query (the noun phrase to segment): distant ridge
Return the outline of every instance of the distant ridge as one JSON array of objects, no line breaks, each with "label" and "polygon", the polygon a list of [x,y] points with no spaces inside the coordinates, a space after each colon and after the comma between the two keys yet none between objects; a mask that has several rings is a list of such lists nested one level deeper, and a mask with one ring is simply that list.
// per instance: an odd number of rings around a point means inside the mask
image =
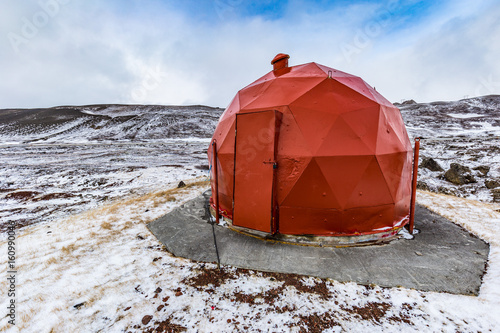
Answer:
[{"label": "distant ridge", "polygon": [[6,141],[27,143],[45,141],[53,142],[116,140],[145,140],[189,137],[210,138],[223,109],[199,105],[184,106],[98,104],[100,105],[70,106],[60,106],[48,108],[18,109],[0,109],[0,136]]},{"label": "distant ridge", "polygon": [[[59,106],[48,108],[14,109],[0,109],[0,140],[5,143],[68,142],[135,140],[156,140],[180,138],[210,138],[223,111],[222,108],[199,105],[180,106],[107,104],[96,104],[79,106]],[[460,130],[469,130],[477,125],[477,120],[490,127],[492,131],[485,129],[483,135],[497,133],[500,126],[500,95],[490,95],[447,102],[440,101],[428,103],[418,103],[412,100],[394,104],[400,108],[410,136],[437,137],[460,135]]]}]

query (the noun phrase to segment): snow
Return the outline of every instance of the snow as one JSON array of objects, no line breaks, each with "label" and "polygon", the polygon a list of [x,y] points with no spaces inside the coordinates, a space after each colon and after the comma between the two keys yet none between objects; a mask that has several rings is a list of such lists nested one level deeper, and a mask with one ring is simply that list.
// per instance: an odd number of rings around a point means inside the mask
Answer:
[{"label": "snow", "polygon": [[181,138],[174,140],[177,141],[182,141],[195,142],[210,143],[212,139],[213,138],[201,138],[190,137],[186,138]]},{"label": "snow", "polygon": [[[235,268],[223,267],[226,272],[234,273],[235,277],[222,282],[219,287],[195,288],[184,281],[206,270],[215,270],[216,265],[197,263],[170,255],[147,229],[146,224],[189,199],[193,198],[206,189],[207,184],[202,182],[191,187],[150,193],[143,196],[119,200],[86,212],[59,220],[28,226],[18,231],[18,269],[17,322],[16,329],[11,329],[5,317],[0,320],[0,330],[30,332],[76,332],[85,327],[85,331],[131,331],[155,327],[155,323],[168,319],[173,323],[186,327],[188,332],[299,332],[301,318],[313,315],[324,320],[333,317],[330,331],[414,332],[421,331],[497,331],[500,327],[500,285],[500,219],[499,206],[427,192],[418,192],[417,201],[488,241],[491,245],[488,270],[478,297],[445,294],[397,288],[366,287],[355,284],[305,277],[300,280],[303,287],[325,284],[330,295],[325,299],[314,293],[299,291],[294,287],[259,272],[238,273]],[[386,308],[378,318],[362,317],[358,312],[371,304]],[[270,304],[265,301],[266,294],[284,287]],[[238,301],[236,295],[253,295],[256,301],[250,303]],[[141,323],[142,317],[149,315],[154,317],[146,326]],[[6,256],[1,256],[0,266],[6,267]],[[2,278],[0,288],[5,291],[7,282]],[[6,237],[2,234],[1,247],[5,249]],[[3,297],[0,306],[5,309],[7,300]]]},{"label": "snow", "polygon": [[484,117],[487,116],[483,114],[469,113],[464,114],[452,113],[448,113],[448,116],[455,118],[461,119],[476,118],[480,117]]},{"label": "snow", "polygon": [[[84,144],[26,144],[3,147],[0,151],[0,157],[3,163],[0,167],[0,209],[6,219],[17,221],[24,224],[62,217],[92,209],[101,202],[121,198],[130,193],[144,194],[166,186],[171,182],[203,175],[207,175],[208,171],[198,167],[208,164],[205,151],[209,143],[203,142],[180,141],[173,139],[162,142],[99,142]],[[33,198],[6,199],[19,191],[28,191],[34,194]]]},{"label": "snow", "polygon": [[496,204],[491,204],[433,193],[427,192],[419,192],[417,197],[418,202],[422,204],[461,226],[486,241],[490,244],[490,250],[487,273],[483,278],[483,283],[479,298],[486,300],[496,305],[500,311],[500,278],[500,205]]},{"label": "snow", "polygon": [[414,235],[419,233],[419,230],[414,228],[412,234],[405,228],[401,228],[398,234],[403,238],[408,240],[410,239],[414,239],[415,236]]}]

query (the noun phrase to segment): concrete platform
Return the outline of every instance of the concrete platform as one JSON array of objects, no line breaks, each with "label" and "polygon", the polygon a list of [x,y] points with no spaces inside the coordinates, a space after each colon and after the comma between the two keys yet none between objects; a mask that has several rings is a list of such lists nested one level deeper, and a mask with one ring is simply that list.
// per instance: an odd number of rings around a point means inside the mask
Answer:
[{"label": "concrete platform", "polygon": [[[426,291],[446,292],[455,294],[478,295],[489,254],[489,245],[455,224],[417,204],[415,226],[421,232],[411,240],[400,238],[387,244],[345,248],[300,246],[267,241],[244,235],[220,226],[215,226],[215,229],[221,264],[256,270],[306,275],[332,279],[343,282],[352,281],[363,285],[374,284],[386,287],[403,287]],[[217,260],[214,244],[211,224],[207,222],[209,216],[205,204],[210,192],[190,201],[166,215],[148,224],[148,228],[166,247],[173,255],[203,262],[213,262]]]}]

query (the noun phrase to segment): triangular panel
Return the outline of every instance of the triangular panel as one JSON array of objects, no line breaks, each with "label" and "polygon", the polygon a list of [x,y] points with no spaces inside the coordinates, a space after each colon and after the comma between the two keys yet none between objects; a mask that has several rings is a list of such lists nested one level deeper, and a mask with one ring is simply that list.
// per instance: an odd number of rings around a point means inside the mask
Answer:
[{"label": "triangular panel", "polygon": [[339,77],[334,79],[337,80],[337,81],[362,95],[367,98],[378,104],[378,103],[377,99],[373,96],[372,91],[372,90],[367,87],[367,86],[361,78],[356,76],[352,76],[350,77]]},{"label": "triangular panel", "polygon": [[262,96],[263,94],[275,80],[268,80],[262,82],[258,84],[252,85],[243,89],[238,92],[239,99],[240,109],[244,109],[246,106]]},{"label": "triangular panel", "polygon": [[291,102],[290,106],[293,112],[294,107],[307,108],[325,112],[329,112],[335,114],[339,114],[355,110],[378,106],[378,104],[372,100],[363,96],[361,94],[332,78],[325,78],[318,84],[298,98],[297,98]]},{"label": "triangular panel", "polygon": [[330,129],[333,125],[338,116],[335,114],[299,107],[292,107],[291,110],[299,128],[305,143],[308,145],[310,152],[315,154],[316,152],[324,141]]},{"label": "triangular panel", "polygon": [[390,191],[394,201],[398,201],[397,194],[398,190],[399,190],[407,158],[407,152],[400,152],[391,154],[377,155],[377,159]]},{"label": "triangular panel", "polygon": [[219,154],[223,153],[232,154],[234,155],[235,140],[235,120],[234,118],[230,120],[232,120],[232,124],[230,126],[226,131],[226,135],[222,137],[222,139],[217,142],[218,146],[218,150]]},{"label": "triangular panel", "polygon": [[296,99],[302,95],[323,80],[325,79],[321,77],[306,77],[302,78],[292,77],[278,77],[272,81],[265,91],[267,93],[258,95],[250,104],[243,105],[241,97],[240,101],[242,105],[242,109],[249,110],[255,109],[270,108],[282,105],[287,105],[292,101]]},{"label": "triangular panel", "polygon": [[298,180],[282,203],[283,206],[297,207],[320,208],[339,208],[340,206],[315,159],[313,158],[303,172]]},{"label": "triangular panel", "polygon": [[377,154],[390,154],[394,153],[407,151],[407,140],[403,143],[400,139],[396,132],[387,118],[384,112],[380,112],[379,121],[379,128],[377,140],[377,146],[376,150]]},{"label": "triangular panel", "polygon": [[286,157],[295,156],[312,156],[313,151],[309,145],[303,130],[302,131],[297,122],[297,118],[291,112],[288,108],[286,108],[281,119],[281,122],[279,130],[278,149],[277,154],[278,154],[278,158],[288,156]]},{"label": "triangular panel", "polygon": [[324,176],[340,205],[339,209],[344,209],[352,195],[364,173],[365,173],[368,166],[373,160],[373,156],[335,156],[333,157],[319,157],[315,158]]},{"label": "triangular panel", "polygon": [[357,184],[346,205],[346,208],[376,206],[393,203],[392,197],[385,179],[377,160],[374,156],[365,170],[365,171],[360,177]]},{"label": "triangular panel", "polygon": [[371,149],[375,155],[378,130],[380,107],[378,106],[367,108],[350,112],[342,114],[340,117],[344,119],[345,121],[361,140]]},{"label": "triangular panel", "polygon": [[310,163],[312,158],[305,156],[289,156],[285,157],[278,158],[277,183],[276,181],[277,191],[277,200],[280,205],[287,196],[288,196],[292,189],[300,178],[302,174],[307,167]]},{"label": "triangular panel", "polygon": [[369,146],[363,140],[351,127],[342,117],[339,117],[329,131],[320,147],[316,153],[319,156],[334,156],[357,155],[374,155],[375,151]]}]

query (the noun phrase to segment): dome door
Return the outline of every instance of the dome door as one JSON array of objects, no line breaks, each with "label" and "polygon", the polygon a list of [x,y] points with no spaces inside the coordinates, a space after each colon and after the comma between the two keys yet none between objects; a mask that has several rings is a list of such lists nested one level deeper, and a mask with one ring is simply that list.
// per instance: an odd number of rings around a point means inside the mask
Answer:
[{"label": "dome door", "polygon": [[274,110],[239,114],[236,118],[235,170],[234,175],[234,200],[233,225],[261,231],[275,233],[277,229],[275,195],[274,187],[276,167],[276,155],[279,123],[281,114]]}]

